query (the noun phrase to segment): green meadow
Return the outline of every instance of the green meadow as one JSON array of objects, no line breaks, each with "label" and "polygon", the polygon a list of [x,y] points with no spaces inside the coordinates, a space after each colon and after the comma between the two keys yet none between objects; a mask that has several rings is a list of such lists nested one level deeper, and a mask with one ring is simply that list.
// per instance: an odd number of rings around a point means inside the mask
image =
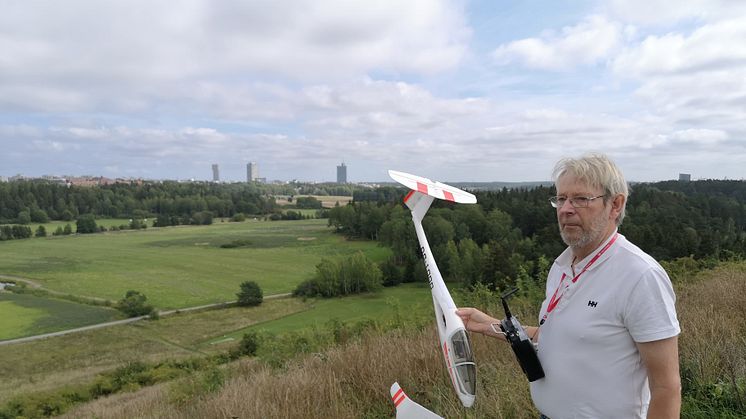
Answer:
[{"label": "green meadow", "polygon": [[227,334],[208,343],[218,343],[224,340],[231,340],[240,339],[242,335],[250,330],[258,330],[274,333],[281,333],[306,329],[312,327],[323,328],[333,321],[354,323],[366,320],[375,320],[381,324],[398,320],[406,323],[411,316],[418,316],[427,315],[432,312],[432,299],[429,286],[423,283],[417,284],[410,283],[384,289],[381,293],[355,295],[337,298],[323,299],[309,299],[305,301],[303,309],[283,317],[262,322]]},{"label": "green meadow", "polygon": [[51,290],[77,295],[103,298],[115,301],[123,297],[127,290],[136,290],[145,294],[153,305],[160,309],[172,309],[233,300],[241,282],[249,280],[256,281],[266,295],[290,292],[301,282],[314,274],[316,265],[323,258],[338,258],[361,250],[374,261],[383,261],[391,251],[368,241],[348,241],[327,227],[327,219],[292,221],[248,221],[241,223],[220,222],[209,226],[184,226],[29,239],[0,242],[0,274],[28,278]]},{"label": "green meadow", "polygon": [[373,318],[383,323],[401,317],[404,322],[412,316],[428,316],[432,309],[429,287],[425,284],[404,284],[393,288],[385,288],[379,293],[324,300],[314,299],[286,298],[267,300],[257,307],[237,307],[171,315],[156,321],[145,321],[93,330],[32,342],[0,346],[0,377],[0,403],[18,394],[57,388],[66,385],[90,382],[98,373],[111,370],[123,364],[136,361],[152,362],[225,352],[237,342],[245,332],[254,328],[276,333],[301,330],[325,325],[334,319],[344,322],[355,322]]},{"label": "green meadow", "polygon": [[0,292],[0,340],[10,339],[40,334],[105,322],[122,318],[121,314],[114,309],[87,305],[51,298],[43,298],[26,294],[15,294],[7,292]]}]

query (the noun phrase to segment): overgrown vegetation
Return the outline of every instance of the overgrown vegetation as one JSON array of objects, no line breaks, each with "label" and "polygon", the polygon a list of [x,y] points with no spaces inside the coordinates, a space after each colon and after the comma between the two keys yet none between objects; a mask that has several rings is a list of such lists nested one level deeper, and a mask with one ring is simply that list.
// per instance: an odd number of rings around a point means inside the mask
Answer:
[{"label": "overgrown vegetation", "polygon": [[[538,415],[531,401],[527,382],[507,344],[480,335],[472,336],[478,371],[477,402],[471,409],[464,409],[454,394],[437,345],[437,336],[430,316],[412,317],[403,312],[404,318],[384,325],[373,322],[354,324],[331,322],[323,328],[274,336],[261,334],[248,340],[258,344],[257,361],[240,361],[223,370],[223,382],[216,386],[209,370],[190,377],[191,398],[174,401],[174,394],[182,394],[184,384],[139,391],[136,396],[106,404],[96,402],[70,412],[70,417],[96,417],[123,418],[138,414],[166,418],[190,418],[231,416],[244,417],[321,418],[336,417],[367,418],[392,417],[394,408],[388,396],[389,386],[397,380],[412,399],[445,417],[474,418],[534,418]],[[728,264],[676,281],[679,316],[682,328],[680,341],[683,388],[683,419],[743,418],[744,397],[743,385],[746,374],[746,311],[736,308],[746,306],[746,263]],[[473,291],[455,296],[459,304],[483,307],[494,314],[502,311],[497,293],[478,285]],[[511,301],[512,312],[522,319],[536,318],[538,306],[528,298],[519,296]]]},{"label": "overgrown vegetation", "polygon": [[383,287],[381,271],[377,265],[366,257],[362,252],[357,252],[348,258],[340,260],[323,259],[316,267],[316,273],[314,277],[301,283],[292,293],[296,296],[311,296],[332,297],[376,291]]}]

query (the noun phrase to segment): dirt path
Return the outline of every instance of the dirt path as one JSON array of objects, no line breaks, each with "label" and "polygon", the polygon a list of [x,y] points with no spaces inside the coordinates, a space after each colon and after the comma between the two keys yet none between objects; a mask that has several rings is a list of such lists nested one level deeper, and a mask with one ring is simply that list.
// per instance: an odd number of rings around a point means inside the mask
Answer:
[{"label": "dirt path", "polygon": [[[73,295],[68,293],[52,290],[45,288],[39,283],[31,279],[8,275],[0,274],[0,283],[4,280],[12,281],[16,283],[24,283],[29,287],[33,289],[39,289],[44,291],[52,295],[65,296]],[[103,298],[79,295],[77,297],[84,299],[103,302],[107,300]]]},{"label": "dirt path", "polygon": [[[71,329],[15,339],[5,340],[0,340],[0,346],[3,345],[26,342],[91,330],[136,322],[147,318],[150,316],[142,316],[102,323]],[[231,307],[236,301],[230,301],[177,309],[161,311],[158,312],[159,316],[163,317],[175,314],[215,308],[218,307]],[[49,290],[44,288],[37,282],[24,278],[0,274],[0,282],[6,280],[25,283],[32,288],[37,289],[41,289],[54,295],[70,295],[70,294]],[[271,295],[264,297],[265,300],[290,297],[292,293],[284,293]],[[105,301],[105,299],[94,297],[83,297],[88,299]]]}]

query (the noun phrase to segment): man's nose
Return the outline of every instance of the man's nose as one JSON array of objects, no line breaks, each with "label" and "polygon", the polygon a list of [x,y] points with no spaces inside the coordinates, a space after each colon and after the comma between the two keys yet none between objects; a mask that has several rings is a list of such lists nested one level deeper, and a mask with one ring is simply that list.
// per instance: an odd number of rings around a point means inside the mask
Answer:
[{"label": "man's nose", "polygon": [[576,209],[572,204],[571,204],[569,199],[568,199],[556,210],[561,213],[574,213]]}]

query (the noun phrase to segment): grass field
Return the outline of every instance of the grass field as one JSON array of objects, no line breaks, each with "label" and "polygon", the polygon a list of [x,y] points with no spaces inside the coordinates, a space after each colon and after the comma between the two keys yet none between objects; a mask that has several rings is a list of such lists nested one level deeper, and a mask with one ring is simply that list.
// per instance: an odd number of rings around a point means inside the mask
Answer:
[{"label": "grass field", "polygon": [[[48,235],[51,235],[59,227],[63,228],[67,224],[71,225],[73,232],[76,230],[76,220],[68,221],[60,221],[56,220],[54,221],[50,221],[46,223],[32,223],[28,224],[34,234],[40,225],[43,225]],[[128,219],[121,219],[117,218],[115,219],[96,219],[96,224],[108,228],[115,226],[127,225],[131,221]],[[147,223],[148,227],[151,227],[154,219],[148,219]]]},{"label": "grass field", "polygon": [[[322,207],[326,208],[330,208],[334,207],[338,202],[341,207],[352,201],[353,196],[334,196],[312,195],[297,195],[293,198],[308,197],[312,197],[317,199],[322,203]],[[291,205],[295,203],[288,201],[287,196],[275,196],[275,202],[279,205]]]},{"label": "grass field", "polygon": [[238,307],[194,313],[184,313],[156,320],[89,331],[32,342],[0,346],[0,377],[0,402],[4,402],[14,395],[56,388],[63,385],[90,382],[97,373],[113,369],[125,363],[135,361],[158,361],[226,351],[252,326],[275,332],[304,329],[325,323],[334,318],[353,321],[369,316],[382,320],[395,318],[398,309],[401,315],[425,315],[432,310],[428,286],[403,285],[395,288],[387,288],[377,294],[324,300],[289,298],[267,300],[258,307],[244,308]]},{"label": "grass field", "polygon": [[120,313],[114,309],[85,305],[63,300],[38,297],[26,294],[15,294],[7,292],[0,292],[0,340],[9,339],[40,334],[114,320],[121,318]]},{"label": "grass field", "polygon": [[304,310],[278,319],[262,322],[226,335],[208,343],[215,343],[223,339],[240,339],[243,334],[250,330],[261,330],[273,333],[280,333],[299,330],[310,327],[323,327],[331,321],[336,320],[343,322],[357,322],[367,319],[371,319],[384,323],[392,320],[397,316],[403,317],[426,314],[432,312],[432,300],[430,289],[425,283],[420,284],[403,284],[396,287],[386,288],[381,294],[367,294],[328,299],[310,299],[306,301]]},{"label": "grass field", "polygon": [[[158,309],[179,308],[233,300],[241,282],[249,280],[256,281],[267,295],[292,291],[296,285],[314,274],[316,265],[324,257],[342,257],[361,250],[375,261],[385,260],[390,251],[368,241],[347,241],[326,227],[327,220],[302,220],[298,221],[249,221],[242,223],[217,223],[210,226],[185,226],[81,235],[15,240],[0,243],[0,274],[12,275],[31,279],[52,290],[78,295],[118,300],[130,289],[143,292]],[[230,243],[240,243],[237,248],[220,248]]]}]

